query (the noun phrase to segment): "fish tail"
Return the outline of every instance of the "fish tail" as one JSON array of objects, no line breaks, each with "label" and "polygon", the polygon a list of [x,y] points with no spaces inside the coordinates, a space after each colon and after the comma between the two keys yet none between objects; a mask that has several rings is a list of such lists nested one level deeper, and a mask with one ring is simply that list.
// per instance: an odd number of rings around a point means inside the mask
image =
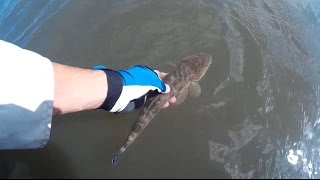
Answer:
[{"label": "fish tail", "polygon": [[119,161],[121,157],[121,154],[123,153],[119,152],[114,156],[114,159],[113,157],[112,161],[113,164],[117,164]]}]

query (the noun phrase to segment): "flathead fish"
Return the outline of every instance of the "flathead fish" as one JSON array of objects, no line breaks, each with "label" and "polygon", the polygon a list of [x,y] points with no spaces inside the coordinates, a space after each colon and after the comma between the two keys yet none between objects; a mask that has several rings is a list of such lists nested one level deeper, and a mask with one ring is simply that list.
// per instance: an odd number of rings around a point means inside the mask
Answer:
[{"label": "flathead fish", "polygon": [[112,160],[112,163],[115,164],[119,161],[121,156],[125,151],[135,140],[139,135],[151,121],[159,112],[167,101],[173,97],[177,97],[177,101],[176,104],[179,104],[184,101],[188,93],[191,89],[198,91],[191,94],[199,95],[200,86],[197,83],[205,74],[212,62],[212,57],[208,54],[203,53],[199,53],[183,58],[177,67],[170,73],[164,77],[163,82],[170,86],[170,93],[163,93],[147,98],[145,104],[144,104],[137,120],[133,125],[131,130],[124,143],[120,149]]}]

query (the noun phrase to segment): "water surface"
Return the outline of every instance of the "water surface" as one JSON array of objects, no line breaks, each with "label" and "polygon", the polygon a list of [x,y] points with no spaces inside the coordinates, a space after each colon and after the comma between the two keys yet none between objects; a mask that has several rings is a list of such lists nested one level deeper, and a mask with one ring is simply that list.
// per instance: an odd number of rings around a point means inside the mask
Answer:
[{"label": "water surface", "polygon": [[167,0],[159,1],[137,0],[108,1],[88,0],[65,0],[46,1],[35,0],[31,1],[0,1],[0,38],[37,52],[55,62],[87,68],[100,64],[113,68],[125,68],[137,64],[144,64],[156,69],[168,72],[172,69],[171,65],[179,62],[183,57],[202,52],[213,55],[213,63],[206,75],[200,82],[202,93],[199,98],[189,98],[181,105],[164,110],[156,117],[126,152],[117,166],[111,165],[111,159],[122,144],[136,117],[139,111],[124,115],[116,115],[102,111],[84,112],[54,117],[50,141],[46,148],[38,150],[14,151],[1,152],[0,166],[3,177],[12,177],[105,178],[319,178],[319,89],[319,58],[320,4],[317,0],[295,1],[263,0],[251,1],[209,1],[205,0],[191,1],[175,1]]}]

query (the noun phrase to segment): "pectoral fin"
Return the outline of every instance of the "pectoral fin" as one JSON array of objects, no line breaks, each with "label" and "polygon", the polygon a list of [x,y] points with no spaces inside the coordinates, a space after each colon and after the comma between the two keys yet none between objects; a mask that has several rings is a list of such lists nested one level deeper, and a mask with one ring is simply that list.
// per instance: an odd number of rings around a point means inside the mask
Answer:
[{"label": "pectoral fin", "polygon": [[176,100],[175,104],[178,105],[182,103],[186,98],[188,93],[188,88],[185,88],[182,90],[181,91],[176,97],[177,100]]},{"label": "pectoral fin", "polygon": [[189,86],[189,95],[192,97],[199,97],[201,93],[201,88],[198,82],[191,82]]}]

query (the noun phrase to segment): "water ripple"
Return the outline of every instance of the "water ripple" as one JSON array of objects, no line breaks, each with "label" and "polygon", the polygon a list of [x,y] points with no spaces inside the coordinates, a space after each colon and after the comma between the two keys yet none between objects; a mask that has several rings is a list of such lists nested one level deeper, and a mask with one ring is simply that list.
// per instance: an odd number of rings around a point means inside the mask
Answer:
[{"label": "water ripple", "polygon": [[[62,8],[67,4],[69,0],[52,0],[48,1],[43,1],[42,7],[37,9],[37,11],[32,10],[40,3],[37,1],[2,1],[0,11],[0,38],[7,41],[11,42],[23,47],[27,44],[32,37],[42,26],[47,21],[51,18]],[[14,19],[15,21],[10,20]],[[23,6],[23,8],[20,7]]]}]

